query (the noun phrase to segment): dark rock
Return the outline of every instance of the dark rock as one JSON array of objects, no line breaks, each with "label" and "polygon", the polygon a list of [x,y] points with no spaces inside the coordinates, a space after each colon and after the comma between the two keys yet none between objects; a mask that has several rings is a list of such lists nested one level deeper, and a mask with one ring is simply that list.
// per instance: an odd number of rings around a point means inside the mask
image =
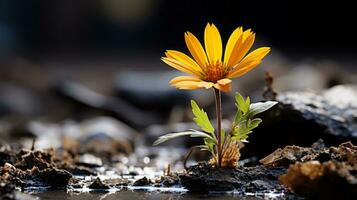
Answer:
[{"label": "dark rock", "polygon": [[155,181],[156,185],[162,187],[162,186],[167,187],[171,187],[177,185],[181,184],[180,183],[180,180],[178,175],[177,174],[173,174],[169,176],[162,176],[159,180]]},{"label": "dark rock", "polygon": [[84,166],[69,165],[65,167],[62,168],[64,169],[71,173],[75,175],[83,175],[87,176],[94,175],[94,176],[98,174],[93,170],[89,168]]},{"label": "dark rock", "polygon": [[73,81],[66,80],[62,80],[57,83],[54,88],[55,92],[60,96],[68,100],[73,104],[76,109],[81,108],[88,111],[88,108],[103,114],[103,112],[110,115],[114,116],[120,120],[132,126],[132,127],[141,128],[151,124],[160,122],[161,120],[157,115],[150,112],[146,112],[139,109],[125,101],[120,98],[114,97],[108,97],[94,91],[80,84]]},{"label": "dark rock", "polygon": [[154,110],[166,114],[176,105],[181,105],[186,107],[187,103],[191,98],[190,92],[179,90],[169,86],[168,82],[179,73],[165,72],[140,72],[136,71],[132,72],[127,72],[122,72],[117,75],[115,82],[115,88],[119,97],[120,97],[140,108],[148,110]]},{"label": "dark rock", "polygon": [[266,112],[262,113],[259,117],[263,119],[263,123],[258,127],[250,137],[250,142],[242,151],[242,156],[247,157],[256,156],[260,158],[277,149],[289,145],[307,146],[321,138],[322,138],[328,146],[336,146],[343,142],[350,141],[357,144],[357,86],[344,85],[340,85],[321,92],[289,92],[279,93],[277,99],[278,105]]},{"label": "dark rock", "polygon": [[55,153],[53,149],[50,149],[46,151],[31,151],[23,150],[18,153],[18,161],[13,165],[17,168],[24,170],[29,169],[33,169],[31,168],[36,167],[41,170],[49,168],[54,166],[53,160],[54,153]]},{"label": "dark rock", "polygon": [[[206,163],[200,163],[200,164],[193,166],[188,169],[186,173],[180,175],[180,179],[183,186],[191,192],[204,193],[215,191],[228,191],[236,189],[242,193],[247,192],[253,191],[258,192],[283,191],[284,193],[285,189],[278,183],[278,177],[286,171],[286,168],[279,167],[277,168],[263,166],[247,167],[239,167],[235,169],[223,168],[217,168],[213,166]],[[259,186],[265,186],[263,187],[257,187]]]},{"label": "dark rock", "polygon": [[102,190],[106,190],[110,189],[110,187],[102,182],[100,179],[101,178],[96,178],[89,186],[90,189]]},{"label": "dark rock", "polygon": [[357,199],[357,178],[356,174],[357,170],[357,166],[353,167],[343,162],[331,161],[321,163],[318,161],[310,161],[305,163],[297,163],[290,166],[286,174],[285,174],[280,177],[280,181],[287,187],[292,189],[296,193],[312,199]]},{"label": "dark rock", "polygon": [[133,186],[145,186],[151,184],[150,178],[149,180],[147,177],[143,177],[143,178],[136,180],[133,184]]},{"label": "dark rock", "polygon": [[34,172],[34,176],[38,178],[44,183],[47,185],[51,186],[51,188],[61,188],[66,187],[69,183],[70,179],[72,178],[72,174],[65,170],[58,169],[54,168],[48,168],[35,173]]}]

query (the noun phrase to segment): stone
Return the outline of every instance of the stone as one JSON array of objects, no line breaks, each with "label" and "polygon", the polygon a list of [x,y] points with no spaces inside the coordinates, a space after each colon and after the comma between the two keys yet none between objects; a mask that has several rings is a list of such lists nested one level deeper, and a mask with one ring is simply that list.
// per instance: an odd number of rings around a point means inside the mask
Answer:
[{"label": "stone", "polygon": [[357,168],[349,165],[343,162],[331,161],[321,163],[318,161],[311,161],[303,163],[298,162],[290,166],[286,174],[282,175],[279,179],[285,186],[289,188],[296,193],[312,199],[357,199],[357,178],[356,174]]},{"label": "stone", "polygon": [[110,187],[102,182],[99,177],[95,179],[89,186],[90,189],[102,190],[106,190],[110,189]]}]

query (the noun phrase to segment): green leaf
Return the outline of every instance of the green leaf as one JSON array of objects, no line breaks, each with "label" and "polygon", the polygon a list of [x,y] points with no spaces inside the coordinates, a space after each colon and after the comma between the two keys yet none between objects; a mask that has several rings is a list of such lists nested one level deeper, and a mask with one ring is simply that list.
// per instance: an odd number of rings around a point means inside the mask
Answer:
[{"label": "green leaf", "polygon": [[214,152],[213,148],[214,150],[214,145],[215,145],[214,141],[211,140],[207,138],[204,138],[204,144],[206,145],[202,145],[206,147],[208,151],[213,152]]},{"label": "green leaf", "polygon": [[178,137],[190,135],[188,136],[192,137],[198,137],[207,138],[209,140],[214,142],[216,140],[209,135],[209,134],[194,130],[192,130],[190,131],[174,133],[169,133],[165,135],[159,137],[153,144],[153,145],[157,145],[167,141]]},{"label": "green leaf", "polygon": [[193,119],[198,126],[204,131],[212,134],[213,136],[215,130],[210,121],[208,117],[206,112],[202,109],[200,109],[196,102],[193,100],[191,100],[192,111],[194,115],[194,119]]},{"label": "green leaf", "polygon": [[245,101],[243,97],[240,93],[237,92],[235,97],[236,103],[236,105],[238,109],[238,111],[240,110],[245,114],[249,111],[250,99],[248,96]]},{"label": "green leaf", "polygon": [[251,104],[249,110],[249,115],[252,117],[260,113],[264,112],[272,107],[278,103],[279,102],[273,101],[268,101],[264,102],[260,102]]},{"label": "green leaf", "polygon": [[258,125],[263,121],[259,118],[254,118],[256,119],[251,120],[249,124],[249,129],[251,130],[257,127],[258,127]]}]

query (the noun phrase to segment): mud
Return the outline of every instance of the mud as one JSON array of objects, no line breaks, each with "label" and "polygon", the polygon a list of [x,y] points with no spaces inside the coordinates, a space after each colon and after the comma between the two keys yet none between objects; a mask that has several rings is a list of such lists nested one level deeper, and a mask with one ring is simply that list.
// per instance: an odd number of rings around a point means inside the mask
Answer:
[{"label": "mud", "polygon": [[357,168],[353,167],[344,162],[330,161],[322,163],[318,161],[310,161],[305,163],[301,163],[299,162],[290,166],[286,174],[282,175],[279,179],[285,186],[289,188],[296,193],[312,199],[357,199],[357,176],[356,178]]},{"label": "mud", "polygon": [[239,167],[234,169],[226,168],[220,169],[206,163],[201,163],[191,167],[187,171],[187,173],[180,175],[181,184],[191,192],[206,193],[210,192],[225,191],[237,190],[242,193],[251,192],[255,192],[260,193],[276,191],[277,192],[284,192],[286,191],[283,186],[279,184],[278,177],[286,172],[286,168],[280,167],[268,167],[264,166],[246,167]]},{"label": "mud", "polygon": [[[357,199],[357,146],[354,146],[351,142],[347,142],[335,147],[325,148],[313,153],[312,156],[306,155],[307,159],[303,162],[304,158],[295,163],[290,165],[286,174],[281,175],[279,179],[287,188],[289,188],[296,193],[309,198],[318,199]],[[279,162],[273,162],[271,163],[279,164]]]}]

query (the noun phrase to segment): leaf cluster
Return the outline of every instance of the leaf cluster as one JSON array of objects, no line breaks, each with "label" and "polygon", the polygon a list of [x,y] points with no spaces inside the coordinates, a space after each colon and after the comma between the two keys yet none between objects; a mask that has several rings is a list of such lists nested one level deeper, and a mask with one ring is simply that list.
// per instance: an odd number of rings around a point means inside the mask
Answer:
[{"label": "leaf cluster", "polygon": [[[240,94],[236,92],[235,98],[235,102],[237,110],[234,120],[232,123],[231,128],[227,133],[223,130],[220,131],[221,137],[223,142],[232,141],[238,141],[247,142],[248,136],[262,121],[260,118],[255,118],[256,115],[261,113],[269,109],[278,103],[274,101],[261,102],[255,103],[251,103],[249,96],[245,98]],[[214,157],[216,153],[215,148],[218,144],[217,137],[215,133],[216,131],[211,122],[206,112],[198,106],[198,105],[193,99],[191,102],[192,112],[194,116],[193,121],[200,127],[202,131],[194,130],[192,129],[184,132],[174,133],[170,133],[159,137],[154,143],[154,145],[158,145],[168,140],[183,136],[198,137],[202,138],[204,143],[203,145],[197,146],[202,150],[206,150],[210,152]],[[224,144],[220,144],[221,146],[225,146]]]}]

